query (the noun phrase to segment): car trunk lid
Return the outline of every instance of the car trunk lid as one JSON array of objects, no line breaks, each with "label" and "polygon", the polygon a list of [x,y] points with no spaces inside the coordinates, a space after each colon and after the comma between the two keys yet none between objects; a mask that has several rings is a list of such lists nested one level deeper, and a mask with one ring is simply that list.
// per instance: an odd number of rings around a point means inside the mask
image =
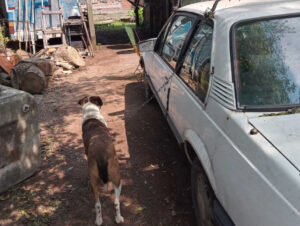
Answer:
[{"label": "car trunk lid", "polygon": [[268,116],[249,118],[249,122],[271,143],[300,171],[300,114],[289,114],[291,115],[272,116]]}]

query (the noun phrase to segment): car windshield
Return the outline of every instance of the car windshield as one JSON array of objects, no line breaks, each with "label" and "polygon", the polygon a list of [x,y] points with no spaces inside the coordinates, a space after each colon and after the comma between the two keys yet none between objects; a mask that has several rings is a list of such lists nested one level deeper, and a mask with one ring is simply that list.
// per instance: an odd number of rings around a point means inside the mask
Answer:
[{"label": "car windshield", "polygon": [[293,17],[291,18],[285,18],[243,23],[237,26],[235,33],[236,69],[237,67],[236,80],[237,90],[240,106],[245,108],[258,107],[268,108],[273,107],[287,107],[300,104],[300,43],[299,39],[300,35],[300,17]]}]

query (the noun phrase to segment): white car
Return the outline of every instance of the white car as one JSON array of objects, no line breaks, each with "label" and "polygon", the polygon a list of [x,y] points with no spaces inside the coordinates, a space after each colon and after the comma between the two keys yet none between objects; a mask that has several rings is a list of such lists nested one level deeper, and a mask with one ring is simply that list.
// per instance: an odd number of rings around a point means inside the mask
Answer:
[{"label": "white car", "polygon": [[[225,0],[220,2],[214,12],[208,10],[213,7],[214,1],[192,4],[179,9],[169,19],[156,39],[148,41],[148,50],[143,52],[143,61],[145,73],[145,82],[156,98],[178,141],[184,148],[188,159],[192,165],[191,177],[192,193],[197,221],[199,225],[284,226],[300,226],[300,66],[300,1],[275,1]],[[150,43],[155,44],[152,49]]]}]

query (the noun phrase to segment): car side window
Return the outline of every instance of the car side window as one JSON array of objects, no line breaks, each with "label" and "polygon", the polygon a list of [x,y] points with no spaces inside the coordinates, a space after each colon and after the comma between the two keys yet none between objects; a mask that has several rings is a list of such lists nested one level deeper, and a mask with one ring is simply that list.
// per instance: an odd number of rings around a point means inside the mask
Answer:
[{"label": "car side window", "polygon": [[197,30],[191,41],[184,57],[184,59],[180,74],[181,77],[187,84],[196,94],[202,102],[204,102],[207,94],[209,85],[210,69],[210,64],[212,44],[212,40],[213,28],[206,24],[202,24]]},{"label": "car side window", "polygon": [[169,28],[171,23],[172,23],[172,21],[168,23],[166,27],[165,25],[165,29],[162,31],[157,40],[157,44],[155,50],[158,54],[160,54],[162,50],[164,43],[164,39],[167,32]]},{"label": "car side window", "polygon": [[162,47],[162,56],[173,68],[174,69],[176,68],[176,64],[178,60],[182,47],[185,41],[186,37],[193,25],[195,21],[195,19],[191,17],[185,16],[176,16],[174,19],[172,24],[169,30],[164,43]]}]

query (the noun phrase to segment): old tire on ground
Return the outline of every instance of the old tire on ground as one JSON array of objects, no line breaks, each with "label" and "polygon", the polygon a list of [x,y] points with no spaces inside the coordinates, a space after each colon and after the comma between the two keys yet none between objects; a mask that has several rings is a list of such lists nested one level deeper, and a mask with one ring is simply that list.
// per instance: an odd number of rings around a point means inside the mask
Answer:
[{"label": "old tire on ground", "polygon": [[191,174],[191,184],[192,196],[195,213],[196,218],[198,226],[211,226],[215,225],[214,221],[213,204],[215,197],[214,193],[211,187],[208,179],[204,171],[198,158],[195,158],[192,165]]}]

